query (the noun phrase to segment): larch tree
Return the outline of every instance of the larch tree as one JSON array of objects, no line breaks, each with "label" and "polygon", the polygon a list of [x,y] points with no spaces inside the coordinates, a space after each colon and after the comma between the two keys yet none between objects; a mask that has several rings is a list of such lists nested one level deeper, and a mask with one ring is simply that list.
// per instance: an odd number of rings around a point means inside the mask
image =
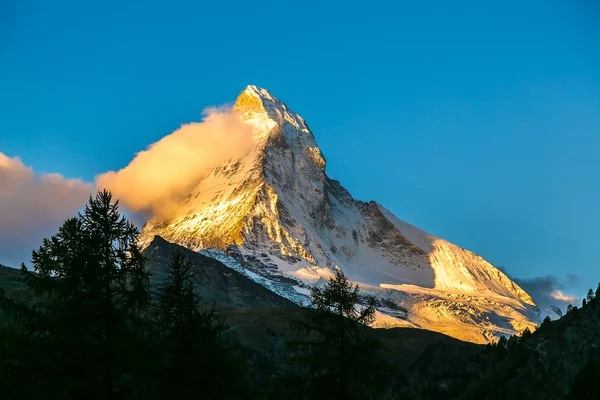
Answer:
[{"label": "larch tree", "polygon": [[245,366],[227,346],[223,339],[227,329],[222,318],[218,316],[213,307],[209,309],[204,308],[195,292],[196,288],[194,268],[202,267],[195,265],[180,252],[173,252],[166,270],[166,279],[159,289],[156,319],[160,333],[159,348],[162,360],[159,364],[157,380],[158,388],[157,398],[188,399],[199,397],[212,398],[245,399],[249,396],[247,387]]},{"label": "larch tree", "polygon": [[95,195],[77,217],[67,220],[51,238],[43,240],[41,247],[32,254],[33,273],[22,264],[25,284],[34,296],[34,307],[9,299],[2,293],[0,305],[8,318],[15,345],[10,357],[4,359],[0,366],[3,371],[9,371],[10,381],[5,378],[2,387],[8,393],[1,398],[71,398],[104,399],[131,398],[134,387],[135,368],[143,341],[138,336],[140,318],[149,305],[148,289],[149,279],[137,241],[138,229],[120,213],[118,201],[113,202],[111,193],[103,189]]},{"label": "larch tree", "polygon": [[313,307],[303,308],[302,319],[292,324],[297,335],[286,343],[291,353],[291,367],[274,380],[273,397],[283,395],[287,398],[304,399],[380,399],[389,394],[392,379],[392,371],[382,354],[382,344],[370,336],[367,326],[374,321],[376,309],[374,299],[370,298],[367,306],[358,309],[359,293],[358,286],[353,286],[339,269],[323,288],[313,287],[311,293]]}]

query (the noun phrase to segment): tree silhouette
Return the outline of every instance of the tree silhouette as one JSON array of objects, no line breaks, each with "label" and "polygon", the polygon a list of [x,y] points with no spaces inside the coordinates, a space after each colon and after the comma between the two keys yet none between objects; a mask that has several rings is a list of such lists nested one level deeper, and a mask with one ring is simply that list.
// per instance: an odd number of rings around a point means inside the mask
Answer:
[{"label": "tree silhouette", "polygon": [[373,322],[375,315],[374,299],[370,298],[369,304],[358,311],[356,305],[359,299],[359,289],[351,284],[341,271],[337,271],[324,288],[313,287],[311,291],[313,308],[304,308],[302,314],[303,318],[293,324],[298,337],[289,341],[288,346],[292,354],[291,369],[276,380],[276,395],[283,395],[287,398],[308,399],[384,399],[390,386],[391,370],[381,355],[381,343],[369,337],[366,326]]},{"label": "tree silhouette", "polygon": [[167,278],[159,289],[156,320],[160,331],[159,348],[162,359],[158,370],[157,382],[159,386],[157,398],[188,399],[197,397],[201,394],[203,398],[247,398],[248,394],[245,378],[245,367],[224,346],[222,338],[227,328],[223,320],[212,309],[201,311],[200,299],[195,295],[194,266],[181,252],[174,252],[166,269]]},{"label": "tree silhouette", "polygon": [[8,369],[11,380],[2,386],[10,397],[16,395],[20,398],[38,398],[42,392],[45,398],[125,398],[131,395],[137,353],[143,342],[138,336],[138,323],[148,304],[148,277],[137,241],[138,229],[119,213],[118,201],[113,202],[109,191],[101,191],[91,198],[82,213],[64,223],[56,235],[44,240],[41,247],[32,254],[33,273],[22,265],[25,282],[35,297],[37,304],[31,307],[6,298],[3,293],[0,305],[8,317],[15,350],[0,366],[4,372]]},{"label": "tree silhouette", "polygon": [[587,294],[586,298],[588,303],[592,302],[594,299],[595,295],[594,291],[590,288]]},{"label": "tree silhouette", "polygon": [[576,307],[575,307],[571,304],[570,303],[567,307],[566,312],[569,313],[573,311]]}]

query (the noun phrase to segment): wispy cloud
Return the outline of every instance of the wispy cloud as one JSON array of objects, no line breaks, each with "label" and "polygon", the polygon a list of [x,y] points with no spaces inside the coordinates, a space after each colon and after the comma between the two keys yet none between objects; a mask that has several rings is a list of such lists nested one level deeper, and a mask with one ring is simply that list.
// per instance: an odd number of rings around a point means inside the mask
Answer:
[{"label": "wispy cloud", "polygon": [[41,244],[42,239],[53,234],[64,220],[76,214],[77,210],[84,205],[92,189],[92,185],[79,179],[67,179],[59,174],[35,173],[31,168],[26,166],[18,157],[11,158],[0,152],[0,262],[13,266],[18,266],[21,262],[30,260],[31,251]]},{"label": "wispy cloud", "polygon": [[139,152],[131,162],[119,171],[112,171],[99,175],[96,179],[96,183],[99,188],[108,188],[130,211],[146,213],[164,218],[172,214],[181,198],[188,195],[193,188],[206,173],[226,160],[239,157],[251,149],[254,143],[252,126],[244,123],[228,110],[218,109],[207,109],[203,122],[187,124],[153,144],[146,150]]},{"label": "wispy cloud", "polygon": [[176,209],[179,200],[188,194],[204,175],[224,161],[237,158],[250,151],[255,144],[252,126],[244,123],[227,108],[213,108],[205,110],[202,122],[186,124],[137,154],[130,163],[119,171],[110,171],[97,176],[95,183],[84,182],[80,179],[68,179],[59,174],[36,173],[17,157],[11,158],[0,152],[0,263],[15,266],[30,260],[32,250],[39,246],[43,238],[53,235],[64,220],[75,215],[80,208],[84,206],[91,192],[104,188],[109,188],[135,221],[140,219],[140,213],[147,217],[151,216],[166,217]]},{"label": "wispy cloud", "polygon": [[579,300],[576,296],[566,295],[560,290],[555,290],[554,292],[550,293],[550,297],[555,298],[553,299],[557,300],[570,303],[575,303],[579,301]]},{"label": "wispy cloud", "polygon": [[568,274],[563,278],[552,275],[548,275],[527,279],[523,279],[512,277],[512,279],[531,296],[538,306],[543,314],[555,315],[552,311],[552,306],[555,306],[564,311],[569,304],[577,305],[581,301],[577,296],[566,293],[581,281],[576,275]]}]

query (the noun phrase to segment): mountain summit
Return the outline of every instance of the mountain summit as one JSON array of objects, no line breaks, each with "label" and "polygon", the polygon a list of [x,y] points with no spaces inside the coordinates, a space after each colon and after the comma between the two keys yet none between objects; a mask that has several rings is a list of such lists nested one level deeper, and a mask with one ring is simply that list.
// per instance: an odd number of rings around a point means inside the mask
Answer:
[{"label": "mountain summit", "polygon": [[142,229],[142,241],[150,242],[155,235],[217,259],[277,293],[297,303],[307,304],[310,286],[321,284],[339,268],[354,282],[360,285],[363,293],[375,296],[378,302],[377,327],[407,326],[438,331],[460,339],[480,343],[495,341],[499,335],[518,333],[527,328],[534,329],[537,321],[536,307],[529,295],[503,273],[481,257],[400,220],[378,203],[355,200],[339,182],[329,178],[326,173],[326,162],[306,122],[266,89],[249,86],[238,97],[232,112],[254,128],[256,146],[241,158],[230,160],[198,178],[198,184],[181,203],[178,214],[166,220],[149,220]]}]

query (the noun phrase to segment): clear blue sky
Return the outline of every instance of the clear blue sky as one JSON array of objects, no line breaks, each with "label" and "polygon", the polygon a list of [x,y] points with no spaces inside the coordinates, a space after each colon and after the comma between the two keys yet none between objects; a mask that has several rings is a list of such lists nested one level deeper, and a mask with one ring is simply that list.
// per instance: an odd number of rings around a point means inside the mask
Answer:
[{"label": "clear blue sky", "polygon": [[583,279],[582,287],[594,286],[600,277],[600,5],[595,1],[476,1],[404,2],[220,1],[207,2],[61,1],[5,0],[0,3],[0,152],[19,157],[38,172],[54,172],[91,181],[96,174],[125,166],[135,153],[188,121],[199,121],[203,107],[231,102],[246,85],[253,84],[268,88],[308,121],[328,161],[328,172],[361,200],[376,199],[402,219],[478,253],[517,277],[575,274]]}]

